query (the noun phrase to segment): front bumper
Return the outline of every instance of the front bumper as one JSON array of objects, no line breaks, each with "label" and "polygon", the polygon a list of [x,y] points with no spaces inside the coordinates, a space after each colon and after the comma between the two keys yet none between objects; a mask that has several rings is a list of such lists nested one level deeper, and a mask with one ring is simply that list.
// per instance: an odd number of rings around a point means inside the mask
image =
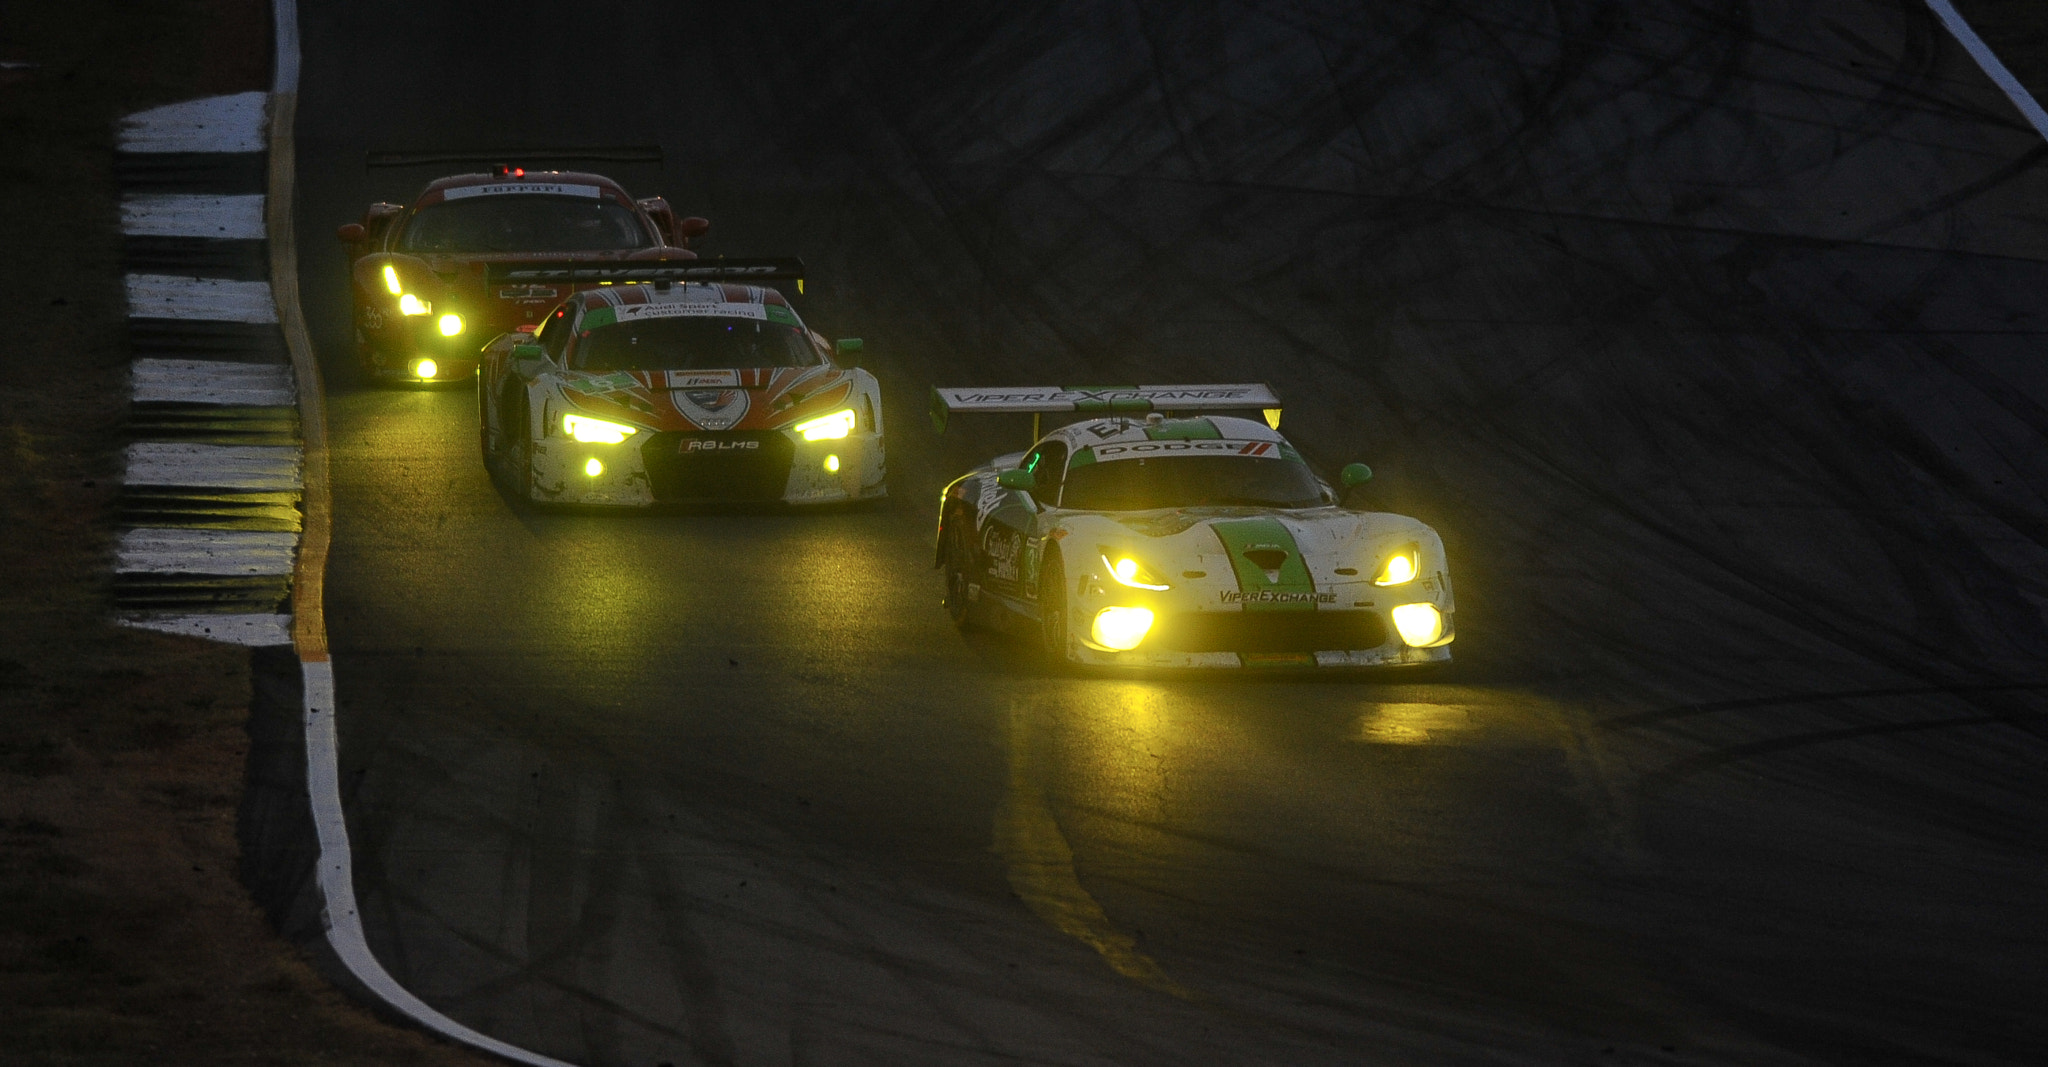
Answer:
[{"label": "front bumper", "polygon": [[[1344,608],[1321,606],[1312,610],[1264,610],[1246,607],[1215,608],[1203,589],[1146,594],[1105,586],[1091,577],[1082,581],[1072,603],[1067,627],[1070,660],[1083,665],[1156,668],[1385,667],[1449,662],[1455,631],[1446,583],[1440,576],[1394,591],[1365,586],[1340,586],[1332,602],[1352,605]],[[1112,652],[1085,639],[1096,613],[1108,607],[1141,606],[1154,611],[1154,623],[1136,648]],[[1441,636],[1426,647],[1412,647],[1400,636],[1390,615],[1394,606],[1411,603],[1429,603],[1441,612]]]},{"label": "front bumper", "polygon": [[879,434],[858,432],[842,439],[807,442],[788,430],[708,433],[641,432],[617,444],[580,443],[555,434],[533,442],[533,498],[555,504],[638,507],[669,503],[715,503],[777,502],[796,505],[841,503],[886,496],[884,444]]}]

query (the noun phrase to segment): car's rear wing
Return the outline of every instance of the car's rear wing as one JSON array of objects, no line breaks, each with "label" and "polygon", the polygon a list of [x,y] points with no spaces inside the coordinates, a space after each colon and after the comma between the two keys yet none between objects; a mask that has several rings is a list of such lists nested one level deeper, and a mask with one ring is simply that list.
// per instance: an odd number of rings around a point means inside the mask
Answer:
[{"label": "car's rear wing", "polygon": [[427,149],[372,150],[365,153],[365,166],[372,168],[413,167],[471,163],[491,165],[514,164],[540,170],[535,164],[582,162],[650,162],[659,167],[664,164],[663,150],[657,145],[618,145],[604,146],[587,145],[583,146],[528,146],[466,150]]},{"label": "car's rear wing", "polygon": [[797,257],[774,257],[770,258],[576,261],[503,261],[488,264],[487,284],[653,284],[687,282],[754,282],[804,279],[804,263]]},{"label": "car's rear wing", "polygon": [[930,411],[935,429],[942,434],[952,413],[1032,413],[1034,440],[1038,437],[1040,417],[1045,414],[1109,415],[1159,413],[1168,415],[1200,412],[1260,410],[1271,427],[1278,429],[1282,403],[1264,383],[1238,384],[1109,386],[985,387],[933,388]]}]

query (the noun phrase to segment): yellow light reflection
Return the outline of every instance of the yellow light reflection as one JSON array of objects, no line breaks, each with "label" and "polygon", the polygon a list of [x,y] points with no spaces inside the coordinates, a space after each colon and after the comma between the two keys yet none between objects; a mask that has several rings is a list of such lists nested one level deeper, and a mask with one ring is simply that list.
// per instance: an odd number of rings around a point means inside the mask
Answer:
[{"label": "yellow light reflection", "polygon": [[1464,706],[1410,703],[1372,705],[1360,720],[1354,739],[1371,744],[1398,745],[1424,745],[1458,740],[1457,734],[1475,729],[1469,709]]}]

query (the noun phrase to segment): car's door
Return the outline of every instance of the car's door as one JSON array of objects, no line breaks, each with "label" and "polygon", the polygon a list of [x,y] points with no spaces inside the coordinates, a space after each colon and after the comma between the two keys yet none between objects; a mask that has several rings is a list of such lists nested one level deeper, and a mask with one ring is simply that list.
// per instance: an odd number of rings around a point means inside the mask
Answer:
[{"label": "car's door", "polygon": [[1036,488],[1031,492],[997,489],[998,496],[980,524],[982,557],[986,564],[985,585],[999,592],[1025,599],[1035,598],[1038,568],[1040,515],[1057,497],[1059,481],[1063,478],[1068,449],[1064,442],[1047,439],[1027,453],[1021,466],[1034,474]]}]

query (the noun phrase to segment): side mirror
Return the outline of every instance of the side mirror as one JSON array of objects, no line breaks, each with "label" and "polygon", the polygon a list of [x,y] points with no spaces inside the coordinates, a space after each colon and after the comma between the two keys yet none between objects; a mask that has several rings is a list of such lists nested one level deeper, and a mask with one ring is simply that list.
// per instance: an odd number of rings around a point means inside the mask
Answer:
[{"label": "side mirror", "polygon": [[520,377],[529,378],[536,376],[547,361],[546,351],[540,344],[522,342],[514,345],[511,352],[512,371]]},{"label": "side mirror", "polygon": [[340,241],[347,244],[359,244],[367,239],[367,230],[361,223],[349,223],[338,226],[337,235]]},{"label": "side mirror", "polygon": [[1021,468],[1013,468],[1000,471],[997,477],[998,485],[1005,489],[1028,492],[1032,492],[1037,488],[1035,475],[1032,471]]},{"label": "side mirror", "polygon": [[863,341],[859,338],[843,338],[835,341],[835,362],[845,367],[856,368],[860,366],[863,350]]},{"label": "side mirror", "polygon": [[1340,480],[1343,487],[1348,489],[1367,482],[1374,476],[1370,467],[1362,463],[1352,463],[1345,466],[1340,473]]},{"label": "side mirror", "polygon": [[711,227],[710,220],[701,217],[692,216],[681,219],[677,226],[677,233],[686,241],[703,236]]}]

